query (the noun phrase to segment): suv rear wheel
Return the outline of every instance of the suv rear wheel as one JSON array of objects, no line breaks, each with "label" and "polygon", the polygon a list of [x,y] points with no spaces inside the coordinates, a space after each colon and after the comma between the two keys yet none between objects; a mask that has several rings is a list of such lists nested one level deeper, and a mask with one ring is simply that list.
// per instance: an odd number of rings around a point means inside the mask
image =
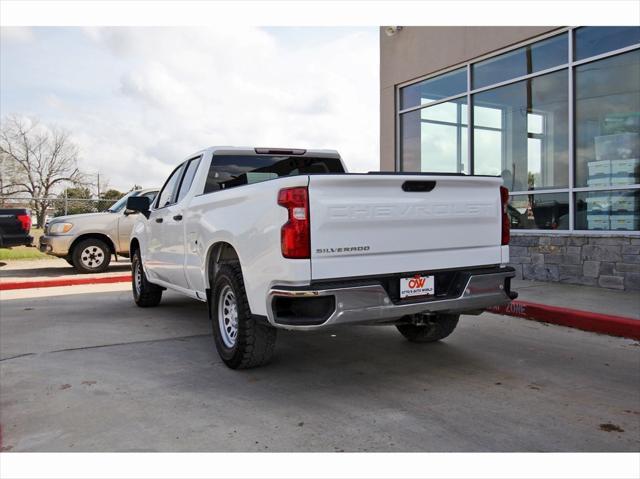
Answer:
[{"label": "suv rear wheel", "polygon": [[111,259],[111,249],[104,241],[96,238],[88,238],[75,245],[71,254],[72,264],[79,273],[87,274],[88,273],[100,273],[105,271],[109,266]]},{"label": "suv rear wheel", "polygon": [[407,340],[413,342],[423,343],[434,342],[446,338],[455,330],[459,320],[459,314],[438,314],[434,317],[430,317],[424,316],[424,324],[401,324],[396,326],[399,331]]},{"label": "suv rear wheel", "polygon": [[232,369],[244,369],[263,365],[269,362],[274,352],[277,330],[271,326],[263,323],[253,317],[250,310],[244,286],[241,270],[237,263],[221,264],[213,284],[211,298],[209,302],[210,316],[212,320],[213,334],[217,350],[224,363]]}]

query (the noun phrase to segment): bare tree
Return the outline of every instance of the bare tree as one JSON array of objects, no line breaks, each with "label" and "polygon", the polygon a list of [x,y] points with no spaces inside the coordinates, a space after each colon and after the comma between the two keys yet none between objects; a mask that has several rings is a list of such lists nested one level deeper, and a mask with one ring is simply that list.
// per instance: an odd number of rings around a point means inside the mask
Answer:
[{"label": "bare tree", "polygon": [[83,177],[77,166],[78,156],[78,147],[71,141],[69,132],[56,128],[45,128],[36,121],[14,116],[4,118],[0,130],[0,154],[3,172],[0,187],[0,195],[28,194],[32,199],[39,226],[43,225],[47,209],[54,203],[53,194],[58,187],[65,183],[78,184],[82,182]]}]

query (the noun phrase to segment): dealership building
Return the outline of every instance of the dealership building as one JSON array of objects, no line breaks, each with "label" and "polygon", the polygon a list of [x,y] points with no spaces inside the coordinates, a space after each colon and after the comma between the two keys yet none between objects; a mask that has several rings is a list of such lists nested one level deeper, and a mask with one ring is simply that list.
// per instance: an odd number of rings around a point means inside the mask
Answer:
[{"label": "dealership building", "polygon": [[438,172],[501,176],[510,191],[511,263],[520,278],[633,290],[640,290],[640,27],[381,27],[380,36],[381,171]]}]

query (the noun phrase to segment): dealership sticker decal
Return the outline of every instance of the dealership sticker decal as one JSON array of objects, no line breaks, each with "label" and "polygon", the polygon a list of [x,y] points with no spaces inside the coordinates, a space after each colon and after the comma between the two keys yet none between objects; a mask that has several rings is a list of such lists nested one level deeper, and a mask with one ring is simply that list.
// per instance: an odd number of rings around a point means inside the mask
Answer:
[{"label": "dealership sticker decal", "polygon": [[433,295],[435,294],[434,287],[434,276],[425,276],[417,275],[410,278],[400,278],[400,297],[403,298],[415,296]]}]

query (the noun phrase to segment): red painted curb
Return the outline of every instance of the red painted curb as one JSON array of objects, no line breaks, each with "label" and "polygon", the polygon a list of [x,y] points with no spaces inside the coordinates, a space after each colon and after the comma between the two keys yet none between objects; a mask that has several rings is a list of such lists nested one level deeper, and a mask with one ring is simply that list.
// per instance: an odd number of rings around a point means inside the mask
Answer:
[{"label": "red painted curb", "polygon": [[64,286],[84,285],[89,284],[98,284],[124,282],[131,281],[131,275],[124,275],[103,277],[81,278],[67,278],[46,280],[28,281],[0,282],[0,290],[9,290],[35,288],[40,288]]},{"label": "red painted curb", "polygon": [[640,320],[631,318],[597,313],[522,301],[514,301],[510,304],[488,308],[488,311],[499,314],[518,317],[575,328],[588,331],[640,340]]}]

